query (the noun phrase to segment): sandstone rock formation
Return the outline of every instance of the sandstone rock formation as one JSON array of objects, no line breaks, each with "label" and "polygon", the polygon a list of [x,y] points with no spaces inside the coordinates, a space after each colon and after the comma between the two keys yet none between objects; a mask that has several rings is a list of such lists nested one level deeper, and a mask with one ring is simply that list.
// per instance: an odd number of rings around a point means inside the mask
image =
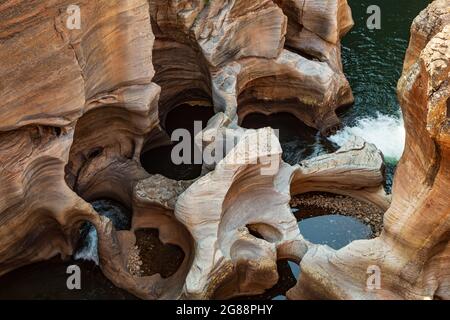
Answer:
[{"label": "sandstone rock formation", "polygon": [[[276,260],[288,259],[298,263],[309,249],[316,246],[303,239],[299,231],[296,219],[289,207],[290,195],[313,191],[328,191],[352,196],[377,205],[385,211],[391,203],[382,188],[382,171],[383,159],[381,154],[375,147],[358,138],[351,140],[334,154],[322,156],[304,161],[296,166],[291,166],[281,161],[281,149],[275,136],[265,129],[255,130],[230,129],[237,135],[241,132],[237,145],[215,166],[214,170],[195,182],[177,201],[175,215],[189,230],[197,244],[194,262],[187,277],[184,294],[186,298],[226,298],[260,293],[277,283]],[[228,123],[222,114],[218,114],[204,131],[203,137],[210,141],[217,141],[224,136],[233,138],[232,134],[225,135],[229,128],[220,126]],[[248,231],[255,230],[262,238],[256,237]]]},{"label": "sandstone rock formation", "polygon": [[[98,192],[125,197],[130,191],[126,179],[117,185],[114,178],[128,178],[126,171],[104,173],[115,166],[127,167],[129,171],[139,164],[134,156],[140,153],[143,135],[158,124],[156,109],[159,87],[151,82],[154,73],[151,61],[153,36],[149,22],[148,4],[144,1],[84,1],[80,2],[82,13],[81,30],[68,30],[66,23],[70,1],[47,1],[31,4],[27,1],[6,1],[0,7],[0,75],[2,79],[0,108],[2,112],[0,148],[1,177],[0,208],[0,275],[24,264],[49,258],[57,254],[71,255],[82,220],[98,220],[98,216],[91,206],[74,192],[83,193],[85,188],[93,188],[91,196]],[[102,180],[96,184],[95,177],[85,186],[82,178],[87,175],[102,176]],[[68,173],[67,184],[65,180],[66,164]],[[113,127],[116,134],[110,134]],[[98,170],[90,170],[95,165]]]},{"label": "sandstone rock formation", "polygon": [[[407,135],[405,152],[395,175],[392,205],[385,215],[383,232],[379,238],[368,241],[357,241],[338,251],[323,247],[317,247],[307,252],[301,263],[302,275],[296,287],[289,292],[289,298],[368,299],[450,299],[449,259],[450,245],[449,231],[450,211],[448,200],[449,180],[449,129],[448,125],[450,90],[449,86],[450,56],[450,21],[449,16],[450,0],[436,0],[413,22],[411,41],[405,61],[405,67],[398,85],[398,94],[402,107]],[[366,284],[367,270],[371,265],[377,266],[381,272],[381,290],[369,290]]]},{"label": "sandstone rock formation", "polygon": [[[350,9],[345,0],[322,1],[279,1],[263,0],[257,1],[235,0],[229,1],[217,0],[206,3],[202,0],[179,1],[161,0],[150,0],[150,8],[153,29],[156,37],[153,62],[156,70],[155,80],[162,88],[159,112],[162,120],[171,109],[183,103],[199,105],[213,105],[216,111],[223,112],[232,119],[238,115],[240,122],[248,114],[256,111],[267,114],[285,111],[292,113],[308,125],[326,133],[340,124],[335,112],[338,107],[353,103],[352,92],[342,70],[340,55],[340,39],[353,25]],[[309,42],[308,47],[298,42]],[[296,12],[295,16],[291,17],[292,12]]]},{"label": "sandstone rock formation", "polygon": [[[9,0],[0,6],[0,107],[1,111],[0,135],[0,276],[21,266],[60,255],[73,255],[81,224],[87,220],[97,228],[99,263],[105,275],[116,285],[144,299],[196,299],[227,298],[261,293],[278,282],[277,260],[288,259],[301,264],[302,274],[296,287],[290,291],[289,298],[449,298],[448,204],[445,199],[449,184],[447,167],[449,90],[448,14],[449,0],[437,0],[415,21],[413,37],[399,89],[408,133],[407,149],[396,178],[393,203],[385,218],[385,228],[379,239],[358,241],[339,251],[310,243],[303,238],[289,206],[291,196],[312,191],[326,191],[356,198],[387,210],[391,200],[383,191],[383,156],[373,145],[355,137],[334,154],[325,155],[290,166],[281,160],[281,146],[272,128],[246,130],[238,125],[249,112],[272,113],[289,111],[308,125],[326,133],[340,123],[334,110],[354,100],[340,61],[340,40],[353,24],[347,1],[241,0],[183,0],[79,1],[82,19],[81,30],[67,28],[69,0],[44,1],[32,6],[25,0]],[[141,152],[165,142],[165,120],[170,110],[182,104],[214,106],[216,114],[195,140],[208,150],[221,141],[232,146],[212,163],[204,163],[201,177],[191,181],[177,181],[145,172],[140,162]],[[138,243],[140,230],[158,229],[161,242],[179,247],[185,254],[176,272],[169,276],[143,274],[132,263],[145,263]],[[110,219],[100,216],[88,202],[102,198],[115,199],[132,210],[131,230],[117,231]],[[366,268],[375,263],[383,272],[383,291],[366,291]]]}]

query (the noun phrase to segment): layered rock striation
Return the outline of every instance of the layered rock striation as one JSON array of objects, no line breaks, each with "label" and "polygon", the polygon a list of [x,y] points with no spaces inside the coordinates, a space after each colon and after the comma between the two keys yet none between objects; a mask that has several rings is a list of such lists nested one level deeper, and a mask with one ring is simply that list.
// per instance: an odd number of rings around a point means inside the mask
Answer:
[{"label": "layered rock striation", "polygon": [[290,112],[308,125],[326,133],[338,126],[340,122],[335,113],[336,108],[353,103],[351,88],[342,71],[340,55],[340,39],[353,25],[350,8],[345,0],[329,1],[325,4],[320,1],[274,1],[269,0],[253,1],[238,0],[228,1],[216,0],[207,3],[203,0],[185,1],[150,0],[150,8],[153,29],[156,37],[154,52],[155,80],[162,88],[160,107],[161,120],[172,108],[184,103],[195,105],[213,105],[216,112],[224,112],[230,119],[239,118],[239,122],[249,113],[258,112],[266,114],[281,112]]},{"label": "layered rock striation", "polygon": [[[340,299],[450,299],[448,268],[450,244],[449,232],[450,210],[446,194],[449,189],[449,170],[448,166],[449,146],[449,119],[450,23],[449,14],[450,2],[446,0],[436,0],[415,19],[412,27],[411,43],[406,56],[404,70],[398,85],[398,96],[402,107],[407,135],[405,151],[395,175],[392,204],[384,216],[384,228],[380,238],[368,241],[357,241],[338,251],[323,247],[317,247],[307,252],[300,265],[302,274],[296,287],[288,293],[291,299],[315,298]],[[368,276],[367,272],[373,265],[380,271],[381,287],[372,291],[367,284]]]},{"label": "layered rock striation", "polygon": [[[281,159],[282,149],[275,132],[269,128],[250,130],[238,126],[246,114],[288,112],[325,134],[340,124],[334,110],[354,100],[340,60],[340,39],[354,24],[346,0],[320,1],[181,0],[79,1],[81,29],[71,29],[66,22],[72,14],[69,1],[57,0],[30,5],[28,1],[12,0],[0,4],[0,108],[3,112],[0,133],[0,276],[24,265],[60,255],[65,258],[74,254],[81,224],[88,221],[97,229],[99,264],[104,274],[116,285],[143,299],[201,299],[228,298],[259,294],[278,283],[277,260],[287,259],[299,264],[303,272],[296,286],[289,293],[289,298],[408,298],[449,298],[448,245],[449,206],[446,197],[449,181],[448,155],[449,77],[449,0],[436,0],[416,19],[399,89],[407,132],[407,149],[397,172],[392,203],[383,190],[383,155],[374,146],[356,137],[334,153],[288,165]],[[372,204],[386,212],[382,235],[372,240],[355,242],[338,251],[305,241],[289,205],[292,196],[313,191],[332,192]],[[215,162],[203,164],[201,177],[190,181],[178,181],[146,173],[140,162],[140,154],[166,141],[166,117],[171,110],[183,104],[214,107],[216,114],[194,140],[206,150],[214,150]],[[184,252],[177,270],[169,275],[143,273],[149,260],[140,235],[156,228],[161,243],[175,246]],[[132,210],[130,230],[116,230],[111,220],[98,214],[89,203],[98,199],[114,199]],[[367,266],[377,265],[382,273],[382,290],[371,291],[366,288]],[[219,141],[231,148],[214,149]]]},{"label": "layered rock striation", "polygon": [[[131,192],[126,172],[104,172],[117,165],[129,168],[138,167],[135,155],[140,153],[143,135],[159,124],[156,109],[160,88],[152,82],[154,71],[151,61],[153,36],[149,22],[148,4],[144,1],[83,1],[79,3],[81,22],[80,29],[70,29],[68,22],[71,14],[69,1],[46,1],[32,4],[28,1],[5,1],[0,7],[0,75],[2,79],[0,108],[2,112],[0,148],[1,177],[0,206],[0,274],[29,263],[49,258],[59,253],[64,256],[71,255],[78,236],[79,225],[85,220],[96,222],[100,217],[82,197],[86,189],[94,190],[85,199],[104,193],[122,198]],[[121,184],[114,183],[117,176]],[[103,179],[97,183],[95,176]]]}]

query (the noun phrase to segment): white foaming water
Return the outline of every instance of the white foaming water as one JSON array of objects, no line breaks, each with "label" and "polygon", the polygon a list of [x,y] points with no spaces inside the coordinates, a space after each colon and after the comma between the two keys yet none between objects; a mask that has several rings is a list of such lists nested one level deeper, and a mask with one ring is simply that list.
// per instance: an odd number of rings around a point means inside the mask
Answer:
[{"label": "white foaming water", "polygon": [[345,127],[334,135],[329,137],[329,140],[341,146],[352,136],[358,136],[362,138],[367,142],[375,144],[379,150],[381,150],[387,162],[395,163],[399,161],[403,153],[405,142],[405,132],[403,120],[404,119],[386,115],[378,114],[376,118],[363,118],[358,120],[356,126],[352,127]]},{"label": "white foaming water", "polygon": [[[126,209],[110,200],[97,200],[92,203],[93,208],[102,216],[110,219],[117,230],[128,230],[131,228],[129,215],[125,211]],[[82,246],[75,254],[74,257],[77,260],[83,260],[92,261],[99,265],[98,246],[98,236],[96,228],[91,223],[87,223],[86,229],[84,229],[83,235],[85,235]]]},{"label": "white foaming water", "polygon": [[75,257],[74,255],[75,260],[83,260],[92,261],[99,265],[98,248],[98,239],[97,232],[95,227],[91,225],[89,229],[88,233],[84,242],[84,246],[78,251],[76,252]]}]

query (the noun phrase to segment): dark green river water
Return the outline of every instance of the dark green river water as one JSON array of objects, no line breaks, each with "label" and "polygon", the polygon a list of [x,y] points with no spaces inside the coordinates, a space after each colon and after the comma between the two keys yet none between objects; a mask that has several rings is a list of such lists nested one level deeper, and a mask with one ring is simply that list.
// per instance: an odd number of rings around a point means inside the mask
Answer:
[{"label": "dark green river water", "polygon": [[[405,135],[401,113],[396,94],[396,87],[401,74],[405,53],[409,42],[410,32],[410,26],[413,20],[431,1],[425,0],[348,0],[352,9],[355,26],[343,40],[342,45],[342,54],[344,71],[351,85],[355,98],[355,104],[341,113],[340,116],[346,128],[330,139],[340,145],[352,134],[357,135],[374,144],[383,152],[387,165],[387,182],[386,189],[390,193],[395,166],[403,152]],[[368,18],[367,9],[369,5],[377,5],[381,10],[381,30],[368,30],[366,23]]]}]

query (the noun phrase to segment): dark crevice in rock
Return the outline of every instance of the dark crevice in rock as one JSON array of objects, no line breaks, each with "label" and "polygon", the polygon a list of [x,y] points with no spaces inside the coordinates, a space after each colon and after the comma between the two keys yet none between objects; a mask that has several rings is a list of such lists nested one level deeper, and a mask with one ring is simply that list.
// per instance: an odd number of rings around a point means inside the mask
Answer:
[{"label": "dark crevice in rock", "polygon": [[439,171],[441,164],[442,159],[441,150],[439,145],[434,139],[433,141],[435,148],[435,154],[431,165],[426,175],[425,183],[429,186],[431,187],[435,183],[436,177]]},{"label": "dark crevice in rock", "polygon": [[29,126],[24,127],[25,130],[29,130],[31,138],[36,145],[41,143],[43,138],[50,137],[58,138],[59,137],[64,133],[63,129],[59,127],[49,126],[40,126],[38,125],[36,126],[31,125]]},{"label": "dark crevice in rock", "polygon": [[[197,152],[201,152],[194,142],[195,135],[199,133],[202,129],[206,127],[208,120],[214,115],[214,111],[212,107],[196,106],[182,105],[169,112],[163,126],[170,137],[174,131],[178,129],[186,129],[189,133],[189,141],[186,141],[190,144],[191,158],[189,163],[183,163],[176,165],[172,156],[172,151],[176,145],[184,140],[175,141],[168,145],[158,147],[152,149],[146,146],[142,149],[146,150],[141,156],[141,165],[151,174],[160,174],[168,178],[176,180],[191,180],[200,176],[202,168],[202,163],[194,164],[194,153],[197,147]],[[181,151],[179,155],[182,156],[185,154]],[[195,122],[199,122],[196,129]]]},{"label": "dark crevice in rock", "polygon": [[271,300],[275,298],[280,298],[284,299],[286,292],[296,285],[297,281],[289,265],[289,260],[278,260],[277,263],[277,268],[279,279],[277,283],[271,288],[267,290],[263,293],[258,295],[244,296],[240,296],[230,300]]},{"label": "dark crevice in rock", "polygon": [[285,44],[285,48],[290,51],[299,55],[306,59],[314,61],[322,61],[317,57],[311,54],[299,49],[292,46],[286,45]]},{"label": "dark crevice in rock", "polygon": [[256,238],[264,240],[264,237],[259,233],[255,227],[251,225],[248,225],[246,226],[250,234]]},{"label": "dark crevice in rock", "polygon": [[104,149],[101,147],[98,147],[91,149],[87,157],[89,159],[93,159],[101,155]]}]

